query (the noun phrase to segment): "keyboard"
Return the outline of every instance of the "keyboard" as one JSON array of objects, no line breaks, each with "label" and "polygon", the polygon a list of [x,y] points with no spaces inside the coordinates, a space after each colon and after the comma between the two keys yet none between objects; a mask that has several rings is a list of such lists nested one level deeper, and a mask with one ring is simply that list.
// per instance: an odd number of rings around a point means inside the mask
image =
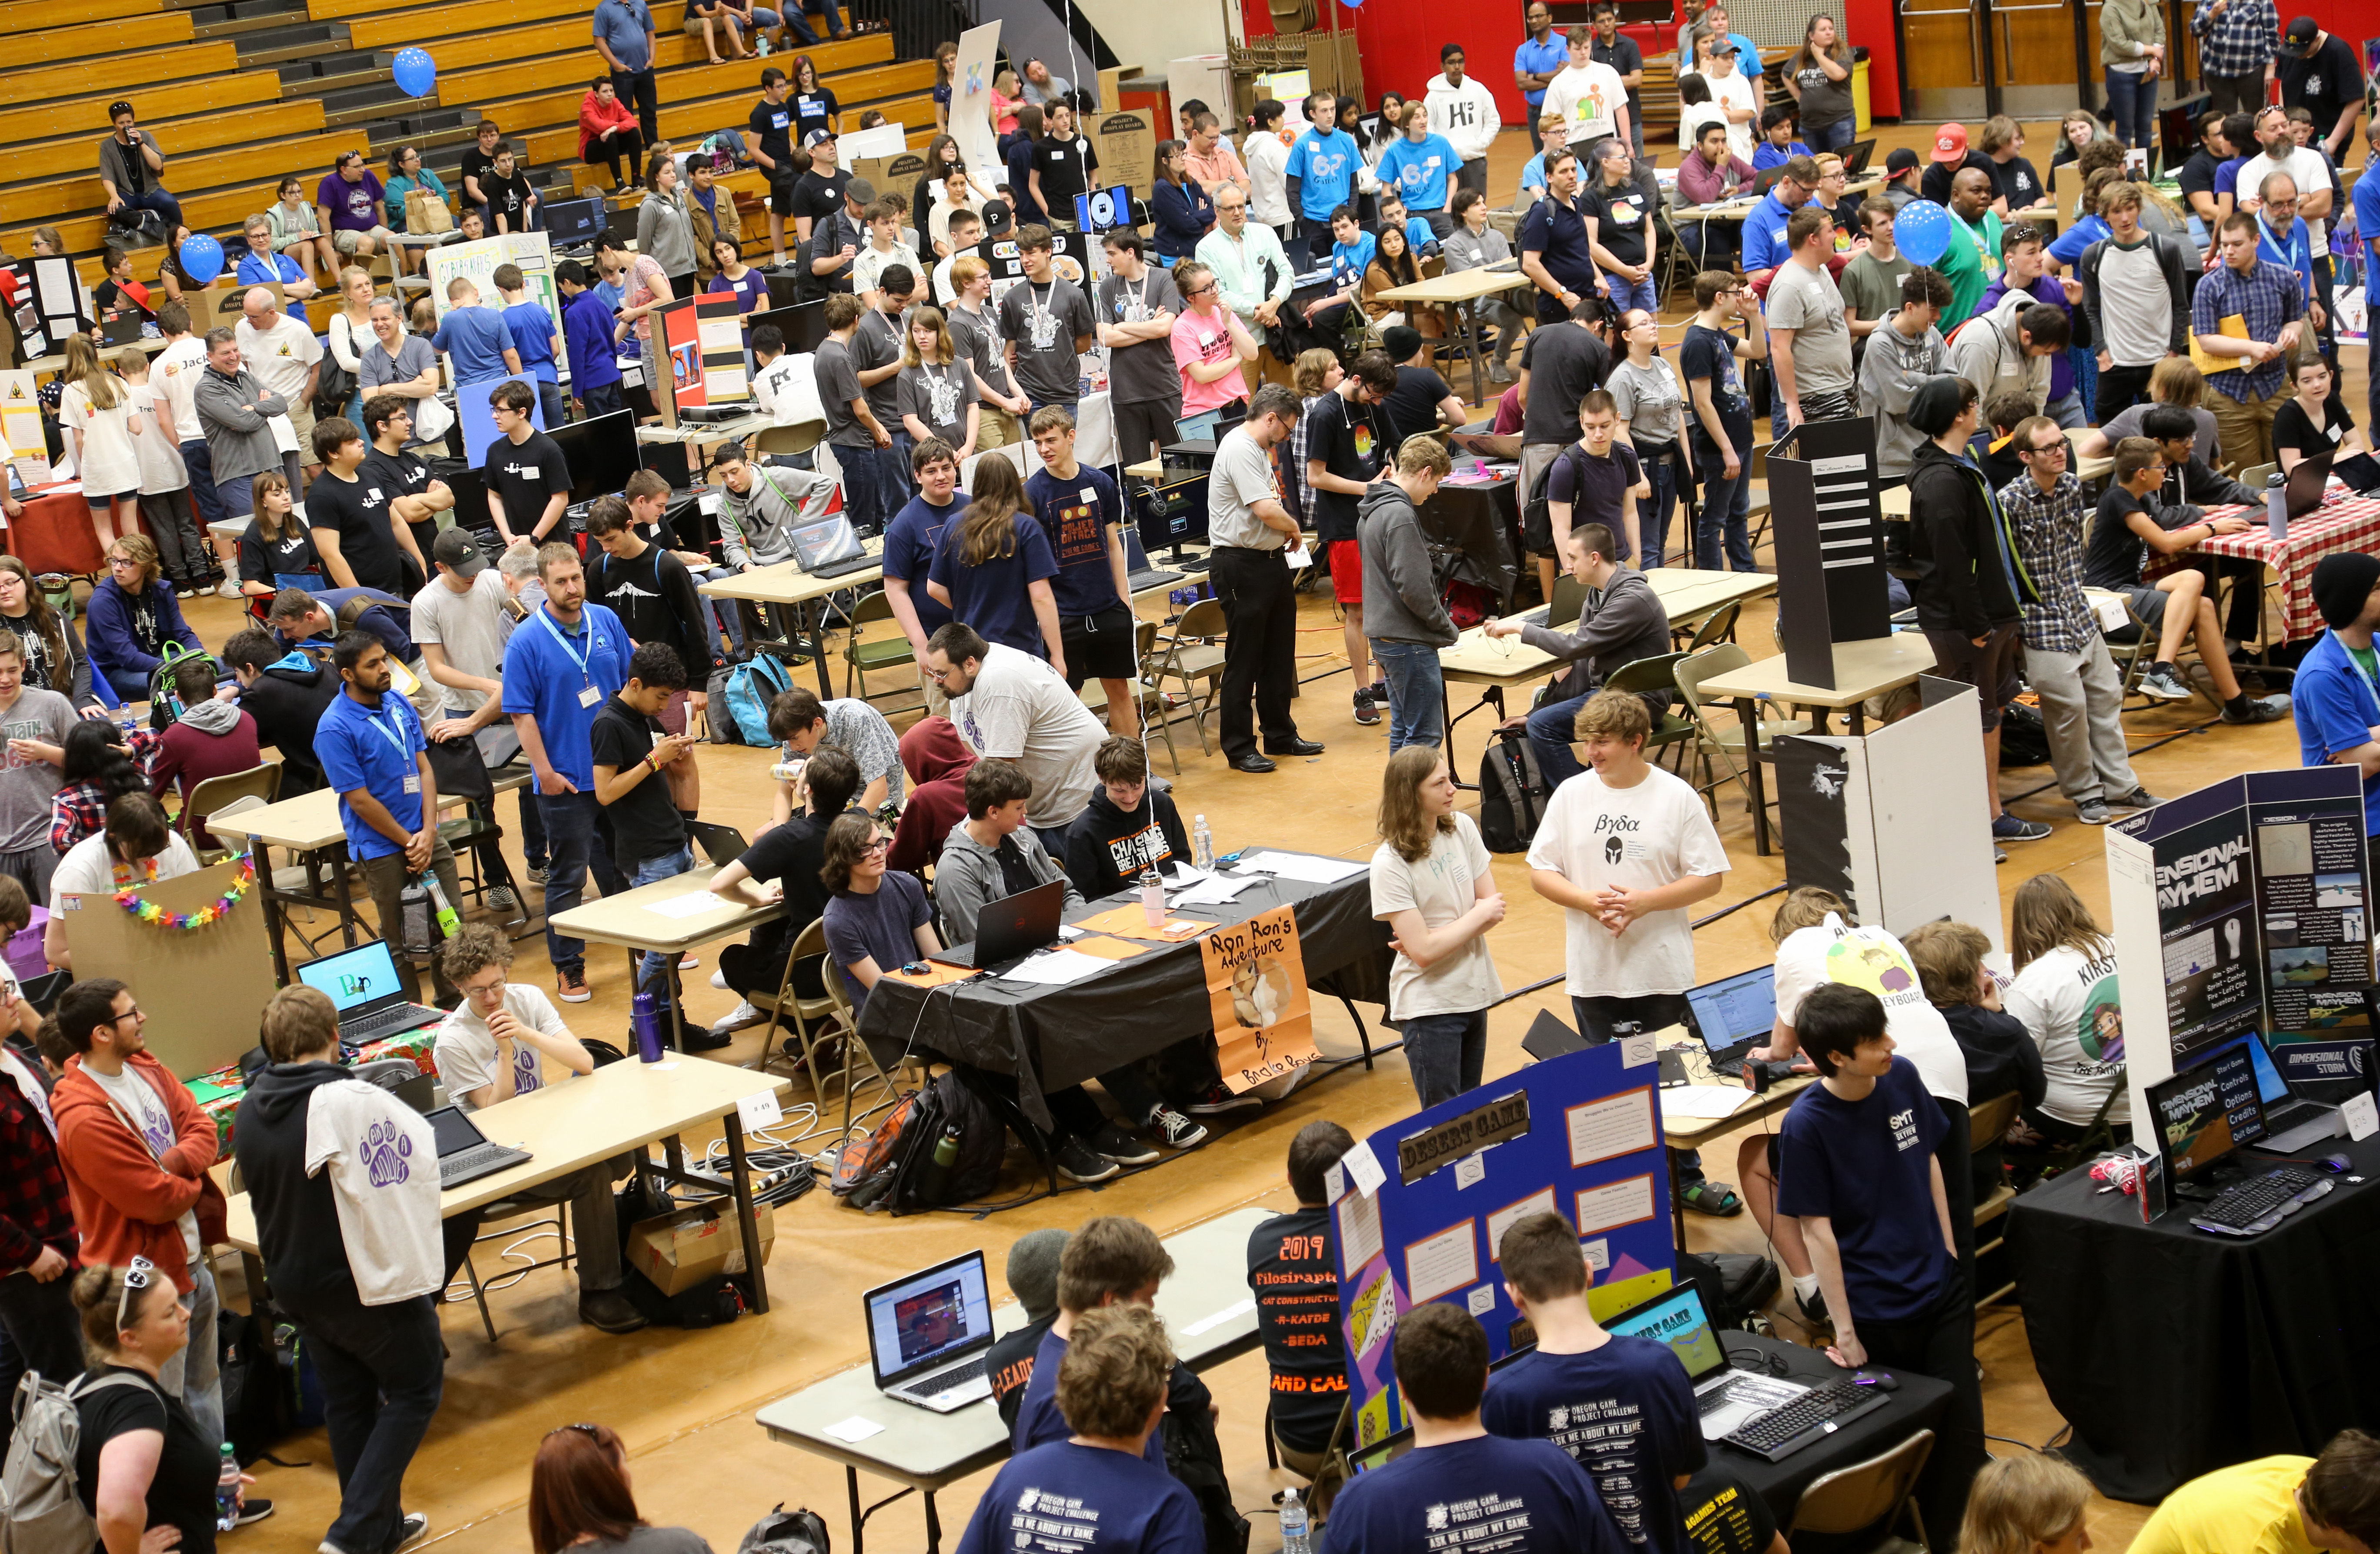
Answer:
[{"label": "keyboard", "polygon": [[898,1390],[924,1396],[933,1396],[983,1378],[987,1373],[988,1353],[948,1370],[938,1372]]},{"label": "keyboard", "polygon": [[442,1019],[444,1013],[430,1006],[407,1003],[383,1009],[364,1016],[341,1020],[340,1034],[343,1042],[358,1045]]},{"label": "keyboard", "polygon": [[1811,1390],[1797,1400],[1754,1419],[1723,1438],[1726,1441],[1773,1462],[1779,1461],[1841,1428],[1852,1420],[1885,1405],[1888,1395],[1879,1390],[1843,1380]]},{"label": "keyboard", "polygon": [[1152,568],[1131,572],[1127,578],[1129,590],[1135,594],[1142,592],[1173,586],[1185,581],[1184,575],[1175,572]]},{"label": "keyboard", "polygon": [[880,564],[880,558],[864,554],[827,563],[807,569],[808,575],[819,577],[833,577],[842,576]]},{"label": "keyboard", "polygon": [[2245,1235],[2262,1232],[2332,1191],[2335,1184],[2326,1175],[2296,1168],[2283,1168],[2231,1185],[2191,1217],[2192,1225],[2219,1233]]},{"label": "keyboard", "polygon": [[442,1156],[438,1162],[443,1184],[454,1184],[457,1178],[468,1179],[479,1174],[485,1174],[488,1165],[521,1154],[511,1147],[490,1142],[475,1146],[452,1155]]}]

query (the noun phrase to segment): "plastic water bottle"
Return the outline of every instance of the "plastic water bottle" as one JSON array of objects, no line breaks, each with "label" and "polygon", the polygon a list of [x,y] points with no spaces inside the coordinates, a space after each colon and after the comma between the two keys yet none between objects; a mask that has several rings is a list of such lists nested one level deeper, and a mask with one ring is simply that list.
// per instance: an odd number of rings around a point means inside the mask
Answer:
[{"label": "plastic water bottle", "polygon": [[441,938],[451,939],[457,935],[461,925],[458,915],[446,898],[435,874],[431,873],[423,877],[433,908],[433,915]]},{"label": "plastic water bottle", "polygon": [[664,1050],[661,1004],[657,994],[650,990],[639,990],[632,998],[631,1029],[640,1060],[648,1064],[662,1062]]},{"label": "plastic water bottle", "polygon": [[1297,1489],[1293,1487],[1286,1491],[1279,1508],[1279,1516],[1282,1554],[1310,1554],[1309,1522],[1307,1512]]},{"label": "plastic water bottle", "polygon": [[235,1529],[238,1520],[241,1473],[234,1453],[233,1445],[227,1441],[220,1445],[221,1459],[217,1492],[217,1531],[226,1533]]},{"label": "plastic water bottle", "polygon": [[401,890],[399,899],[401,944],[405,953],[415,957],[425,957],[435,953],[437,942],[433,933],[432,898],[421,879],[417,877],[407,880]]},{"label": "plastic water bottle", "polygon": [[1203,813],[1194,816],[1192,840],[1193,866],[1202,871],[1211,872],[1215,867],[1214,851],[1210,830]]},{"label": "plastic water bottle", "polygon": [[2288,525],[2287,480],[2283,475],[2276,473],[2268,477],[2265,492],[2266,514],[2269,536],[2276,540],[2285,540]]},{"label": "plastic water bottle", "polygon": [[1161,926],[1166,919],[1166,906],[1161,878],[1153,867],[1143,871],[1140,880],[1141,902],[1146,921],[1152,928]]}]

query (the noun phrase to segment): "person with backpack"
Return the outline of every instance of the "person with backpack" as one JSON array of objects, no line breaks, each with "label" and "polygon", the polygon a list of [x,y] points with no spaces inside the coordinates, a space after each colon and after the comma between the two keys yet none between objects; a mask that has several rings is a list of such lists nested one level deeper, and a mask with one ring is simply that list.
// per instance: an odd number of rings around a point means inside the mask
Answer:
[{"label": "person with backpack", "polygon": [[[1491,638],[1519,635],[1526,644],[1572,665],[1548,687],[1544,702],[1514,723],[1525,728],[1538,768],[1551,789],[1584,771],[1574,752],[1575,716],[1614,671],[1625,664],[1670,651],[1670,629],[1667,610],[1642,572],[1629,566],[1614,553],[1621,542],[1609,526],[1595,521],[1572,529],[1567,558],[1571,576],[1587,588],[1573,630],[1565,631],[1516,619],[1489,619],[1484,628]],[[1655,716],[1667,710],[1669,692],[1658,690],[1640,693]]]}]

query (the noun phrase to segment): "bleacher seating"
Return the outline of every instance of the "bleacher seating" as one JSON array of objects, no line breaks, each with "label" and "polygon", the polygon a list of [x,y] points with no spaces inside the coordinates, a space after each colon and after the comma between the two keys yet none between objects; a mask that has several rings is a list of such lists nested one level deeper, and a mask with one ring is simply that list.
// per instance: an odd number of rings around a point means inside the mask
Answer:
[{"label": "bleacher seating", "polygon": [[[480,117],[496,119],[548,199],[566,198],[577,160],[578,103],[602,65],[590,45],[588,0],[521,0],[494,16],[480,4],[398,6],[388,0],[226,0],[179,7],[155,0],[12,0],[0,6],[0,24],[14,40],[15,68],[0,80],[0,104],[12,110],[0,124],[0,251],[27,257],[34,227],[55,226],[88,283],[99,283],[109,229],[96,168],[108,103],[128,97],[167,155],[165,184],[182,202],[188,225],[240,251],[239,223],[273,202],[282,176],[297,173],[311,193],[338,150],[362,145],[380,176],[395,146],[415,144],[452,190],[459,187],[456,165]],[[682,146],[717,129],[745,127],[764,60],[709,64],[700,40],[682,33],[683,0],[653,3],[662,133]],[[807,50],[842,105],[846,131],[871,107],[905,126],[917,147],[933,132],[931,61],[894,61],[891,32],[875,30]],[[429,50],[440,71],[431,98],[406,98],[389,75],[395,51],[409,44]],[[723,180],[756,218],[766,178],[755,170]],[[152,277],[165,255],[156,248],[138,254],[136,273]]]}]

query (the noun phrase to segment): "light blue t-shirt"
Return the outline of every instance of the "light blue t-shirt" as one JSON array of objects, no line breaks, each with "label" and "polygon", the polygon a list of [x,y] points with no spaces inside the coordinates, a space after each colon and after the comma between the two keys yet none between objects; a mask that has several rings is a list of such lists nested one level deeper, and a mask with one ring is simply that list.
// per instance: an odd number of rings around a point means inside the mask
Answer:
[{"label": "light blue t-shirt", "polygon": [[1462,163],[1452,145],[1443,136],[1432,131],[1417,142],[1408,138],[1398,140],[1384,151],[1375,171],[1383,186],[1393,183],[1401,189],[1409,212],[1444,210],[1449,198],[1450,176]]},{"label": "light blue t-shirt", "polygon": [[[2301,744],[2302,765],[2325,765],[2331,756],[2357,749],[2370,741],[2369,729],[2380,723],[2380,698],[2375,698],[2373,681],[2333,632],[2326,630],[2302,659],[2292,684],[2292,711]],[[2380,775],[2362,780],[2367,835],[2380,837]]]},{"label": "light blue t-shirt", "polygon": [[460,384],[484,382],[510,375],[512,370],[504,361],[504,353],[513,345],[504,319],[497,311],[482,306],[459,307],[450,311],[430,342],[434,349],[452,355],[455,383]]},{"label": "light blue t-shirt", "polygon": [[647,35],[652,29],[651,16],[644,0],[600,0],[593,12],[591,35],[608,44],[613,57],[625,67],[635,72],[647,68],[651,63]]},{"label": "light blue t-shirt", "polygon": [[1331,285],[1341,287],[1360,280],[1377,254],[1378,244],[1373,233],[1359,231],[1357,240],[1352,244],[1334,241],[1332,250]]},{"label": "light blue t-shirt", "polygon": [[552,344],[555,329],[553,319],[540,303],[526,300],[505,306],[501,315],[512,345],[525,370],[542,382],[559,382]]},{"label": "light blue t-shirt", "polygon": [[1354,198],[1356,170],[1362,165],[1360,151],[1354,138],[1342,130],[1334,130],[1326,136],[1311,128],[1294,143],[1285,171],[1286,176],[1301,179],[1301,214],[1308,221],[1327,222],[1334,209]]}]

